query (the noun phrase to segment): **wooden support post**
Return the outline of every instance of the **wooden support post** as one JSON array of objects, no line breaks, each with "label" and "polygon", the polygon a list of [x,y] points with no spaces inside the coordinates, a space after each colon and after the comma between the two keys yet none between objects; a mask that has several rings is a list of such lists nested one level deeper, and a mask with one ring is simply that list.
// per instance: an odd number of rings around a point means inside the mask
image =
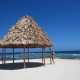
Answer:
[{"label": "wooden support post", "polygon": [[45,65],[45,59],[46,55],[45,52],[45,48],[43,48],[43,52],[44,62],[44,67]]},{"label": "wooden support post", "polygon": [[52,56],[51,51],[51,47],[49,47],[50,53],[50,64],[52,64]]},{"label": "wooden support post", "polygon": [[29,47],[28,49],[28,64],[29,62]]},{"label": "wooden support post", "polygon": [[13,65],[14,63],[14,47],[13,49]]},{"label": "wooden support post", "polygon": [[6,63],[6,50],[7,49],[3,48],[4,54],[3,53],[4,64]]},{"label": "wooden support post", "polygon": [[4,61],[6,65],[6,48],[4,49],[5,53],[5,61]]},{"label": "wooden support post", "polygon": [[42,63],[43,61],[43,47],[42,49]]},{"label": "wooden support post", "polygon": [[2,65],[3,63],[3,54],[4,52],[2,47],[2,49]]},{"label": "wooden support post", "polygon": [[24,47],[24,68],[26,68],[26,52]]}]

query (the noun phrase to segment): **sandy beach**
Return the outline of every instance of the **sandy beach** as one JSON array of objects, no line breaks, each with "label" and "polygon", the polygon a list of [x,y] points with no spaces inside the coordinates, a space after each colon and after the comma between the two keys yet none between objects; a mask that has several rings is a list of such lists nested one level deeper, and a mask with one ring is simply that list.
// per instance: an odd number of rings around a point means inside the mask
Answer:
[{"label": "sandy beach", "polygon": [[[0,80],[80,80],[80,60],[75,60],[71,59],[73,60],[67,59],[55,59],[55,64],[50,64],[49,61],[51,60],[47,59],[46,60],[46,66],[44,67],[45,66],[41,63],[41,59],[33,59],[29,61],[31,62],[30,63],[28,67],[28,68],[25,69],[21,67],[23,66],[22,60],[16,60],[14,65],[13,67],[12,61],[7,61],[7,65],[2,67],[1,63],[3,62],[0,62]],[[11,64],[8,64],[9,63]]]}]

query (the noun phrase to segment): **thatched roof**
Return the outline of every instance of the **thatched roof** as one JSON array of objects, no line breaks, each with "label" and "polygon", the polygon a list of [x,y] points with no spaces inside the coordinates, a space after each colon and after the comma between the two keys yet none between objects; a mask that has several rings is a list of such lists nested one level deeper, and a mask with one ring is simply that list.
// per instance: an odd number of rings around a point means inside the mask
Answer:
[{"label": "thatched roof", "polygon": [[18,21],[9,31],[7,34],[8,35],[5,35],[1,42],[1,45],[4,47],[9,47],[13,48],[14,46],[14,48],[18,48],[21,47],[19,48],[26,47],[31,47],[29,48],[38,47],[46,47],[53,46],[53,44],[50,40],[46,34],[39,26],[32,17],[29,16],[25,16],[20,19]]}]

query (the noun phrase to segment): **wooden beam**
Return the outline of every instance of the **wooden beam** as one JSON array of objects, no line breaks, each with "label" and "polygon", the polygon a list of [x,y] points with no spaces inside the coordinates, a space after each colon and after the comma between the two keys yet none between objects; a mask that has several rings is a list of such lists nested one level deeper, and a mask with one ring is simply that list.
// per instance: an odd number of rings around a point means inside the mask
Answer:
[{"label": "wooden beam", "polygon": [[3,63],[3,53],[4,55],[3,47],[2,49],[2,65]]},{"label": "wooden beam", "polygon": [[24,68],[26,68],[26,52],[24,47]]},{"label": "wooden beam", "polygon": [[50,64],[52,64],[52,56],[51,51],[51,47],[49,47],[50,55]]},{"label": "wooden beam", "polygon": [[3,53],[4,64],[6,63],[6,48],[3,48],[3,49],[4,55]]},{"label": "wooden beam", "polygon": [[45,59],[46,55],[45,52],[45,48],[43,48],[43,52],[44,62],[44,67],[45,65]]},{"label": "wooden beam", "polygon": [[28,64],[29,62],[29,47],[28,49]]},{"label": "wooden beam", "polygon": [[13,65],[14,63],[14,47],[13,49]]},{"label": "wooden beam", "polygon": [[43,61],[43,47],[42,49],[42,63]]}]

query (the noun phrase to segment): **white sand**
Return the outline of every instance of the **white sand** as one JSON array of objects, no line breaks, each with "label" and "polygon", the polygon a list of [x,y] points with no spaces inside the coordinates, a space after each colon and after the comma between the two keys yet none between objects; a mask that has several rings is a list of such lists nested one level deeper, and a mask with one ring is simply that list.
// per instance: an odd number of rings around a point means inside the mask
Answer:
[{"label": "white sand", "polygon": [[[55,59],[55,64],[49,64],[49,59],[46,59],[46,66],[45,67],[43,66],[36,67],[24,69],[16,69],[12,70],[6,69],[8,70],[2,69],[0,69],[0,80],[80,80],[80,60],[75,60],[61,59]],[[35,58],[34,60],[30,60],[30,62],[41,62],[41,59],[37,59],[37,61]],[[17,60],[16,62],[18,62]]]}]

